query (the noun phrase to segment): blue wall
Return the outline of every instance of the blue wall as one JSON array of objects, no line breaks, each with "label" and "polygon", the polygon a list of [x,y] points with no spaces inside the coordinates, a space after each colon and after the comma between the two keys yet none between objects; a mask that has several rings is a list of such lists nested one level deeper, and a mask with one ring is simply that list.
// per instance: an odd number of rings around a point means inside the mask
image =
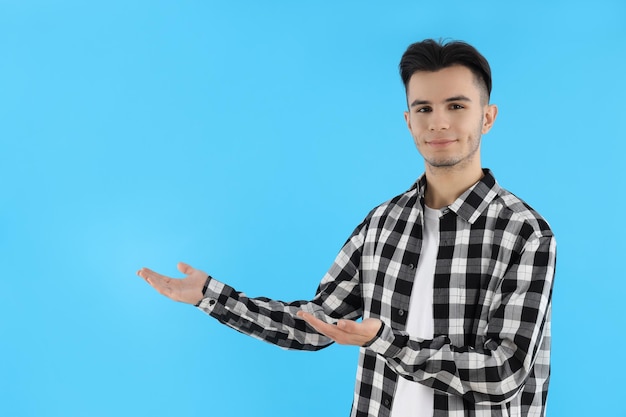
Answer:
[{"label": "blue wall", "polygon": [[143,265],[177,277],[176,262],[185,261],[248,293],[287,300],[310,297],[345,239],[372,207],[409,187],[424,168],[403,122],[404,95],[396,67],[407,44],[427,37],[461,39],[473,44],[490,59],[494,74],[493,102],[501,108],[496,126],[483,140],[483,163],[494,171],[500,183],[533,205],[549,220],[558,237],[559,255],[553,310],[553,374],[548,416],[619,415],[625,368],[619,349],[626,344],[623,295],[626,289],[622,264],[624,249],[624,97],[626,93],[626,3],[621,1],[477,2],[373,1],[314,2],[274,1],[0,1],[0,206],[0,415],[13,416],[321,416],[347,416],[351,402],[358,350],[337,345],[318,353],[286,352],[229,330],[196,310],[161,297],[133,274]]}]

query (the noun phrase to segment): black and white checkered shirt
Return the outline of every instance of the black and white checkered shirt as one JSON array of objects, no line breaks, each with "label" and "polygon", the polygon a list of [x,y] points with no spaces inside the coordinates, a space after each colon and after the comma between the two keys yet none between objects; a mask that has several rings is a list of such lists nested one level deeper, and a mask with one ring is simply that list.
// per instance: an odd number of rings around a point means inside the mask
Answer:
[{"label": "black and white checkered shirt", "polygon": [[488,169],[484,177],[442,212],[440,220],[440,240],[435,270],[433,303],[434,337],[431,341],[412,338],[405,331],[412,286],[422,243],[425,176],[421,177],[411,189],[372,210],[347,241],[321,283],[313,300],[287,303],[263,298],[251,298],[212,278],[206,280],[205,297],[197,306],[223,323],[241,332],[288,349],[318,350],[330,344],[331,340],[316,332],[295,315],[299,309],[305,310],[329,322],[362,317],[379,318],[383,323],[381,330],[369,345],[361,349],[351,417],[385,417],[389,415],[398,378],[404,377],[435,389],[433,408],[435,416],[481,417],[512,416],[544,416],[550,370],[550,313],[556,250],[554,237],[546,221],[520,199],[500,187]]}]

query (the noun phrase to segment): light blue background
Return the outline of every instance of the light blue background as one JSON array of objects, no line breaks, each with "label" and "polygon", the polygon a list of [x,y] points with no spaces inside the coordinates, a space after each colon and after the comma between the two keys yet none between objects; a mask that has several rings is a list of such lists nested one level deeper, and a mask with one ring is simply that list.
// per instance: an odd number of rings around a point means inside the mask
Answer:
[{"label": "light blue background", "polygon": [[548,416],[626,415],[623,402],[625,329],[624,219],[624,98],[626,94],[626,3],[620,0],[528,2],[476,1],[317,1],[69,1],[0,0],[0,254],[2,262],[0,293],[0,416],[348,416],[358,355],[355,348],[333,346],[318,353],[286,352],[232,331],[193,308],[164,299],[133,274],[143,265],[179,277],[175,265],[181,259],[250,294],[289,300],[310,297],[342,244],[371,207],[407,189],[424,168],[403,122],[404,93],[396,68],[407,44],[427,37],[461,39],[472,43],[490,60],[494,74],[493,102],[500,106],[499,121],[483,142],[483,164],[493,170],[500,183],[530,203],[549,220],[558,237],[559,255],[553,311],[553,374]]}]

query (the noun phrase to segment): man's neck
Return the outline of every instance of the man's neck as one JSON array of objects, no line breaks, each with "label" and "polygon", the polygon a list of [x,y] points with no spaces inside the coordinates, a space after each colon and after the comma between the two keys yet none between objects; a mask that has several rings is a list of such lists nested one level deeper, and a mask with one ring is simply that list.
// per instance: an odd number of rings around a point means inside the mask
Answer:
[{"label": "man's neck", "polygon": [[425,202],[428,207],[435,209],[439,209],[450,205],[462,194],[482,178],[484,174],[480,165],[469,169],[458,170],[453,167],[449,168],[438,168],[427,165],[425,171],[427,184],[425,196]]}]

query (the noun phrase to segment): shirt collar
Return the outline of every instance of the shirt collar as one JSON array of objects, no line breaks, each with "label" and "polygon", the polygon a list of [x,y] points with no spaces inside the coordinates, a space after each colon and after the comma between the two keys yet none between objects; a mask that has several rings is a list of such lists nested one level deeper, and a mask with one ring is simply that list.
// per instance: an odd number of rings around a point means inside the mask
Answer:
[{"label": "shirt collar", "polygon": [[[499,193],[501,189],[492,173],[489,169],[483,169],[484,177],[457,198],[448,208],[469,223],[473,224],[495,198]],[[418,197],[423,205],[426,186],[426,177],[424,173],[418,180],[412,188],[416,188]]]}]

